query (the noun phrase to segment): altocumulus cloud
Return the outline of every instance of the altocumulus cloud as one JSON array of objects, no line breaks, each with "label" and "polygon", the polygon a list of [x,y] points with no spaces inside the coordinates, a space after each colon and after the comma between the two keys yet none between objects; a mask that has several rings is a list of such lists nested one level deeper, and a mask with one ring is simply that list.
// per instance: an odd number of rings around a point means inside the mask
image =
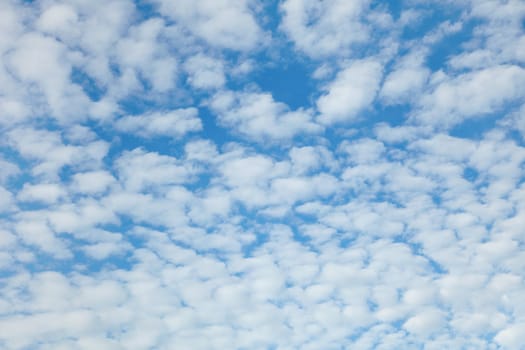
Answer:
[{"label": "altocumulus cloud", "polygon": [[403,1],[242,0],[152,1],[112,0],[28,1],[5,0],[0,3],[0,320],[0,349],[255,349],[523,349],[525,325],[525,3],[519,0]]}]

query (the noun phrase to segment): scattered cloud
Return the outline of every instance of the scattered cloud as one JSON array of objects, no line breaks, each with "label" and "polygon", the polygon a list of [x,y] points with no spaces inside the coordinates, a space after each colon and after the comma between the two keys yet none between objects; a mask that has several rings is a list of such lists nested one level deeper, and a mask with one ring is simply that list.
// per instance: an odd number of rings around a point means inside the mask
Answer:
[{"label": "scattered cloud", "polygon": [[233,129],[246,137],[261,141],[288,140],[299,134],[315,134],[321,132],[323,128],[313,120],[313,112],[309,109],[303,109],[291,110],[286,104],[274,100],[271,94],[258,92],[240,92],[224,91],[215,95],[211,101],[210,107],[218,116],[219,123]]},{"label": "scattered cloud", "polygon": [[281,24],[282,29],[294,43],[298,49],[315,58],[332,55],[347,54],[354,43],[362,43],[370,38],[368,26],[364,23],[363,18],[370,1],[362,0],[351,2],[341,1],[325,2],[317,0],[285,0],[280,6],[283,17]]},{"label": "scattered cloud", "polygon": [[381,64],[372,59],[354,62],[348,67],[339,72],[334,81],[329,84],[326,88],[327,93],[322,95],[317,101],[317,107],[320,113],[319,121],[324,124],[333,124],[339,122],[354,121],[363,110],[370,107],[379,89],[382,72]]},{"label": "scattered cloud", "polygon": [[0,2],[0,212],[0,348],[13,349],[421,349],[523,349],[525,272],[524,236],[525,96],[523,1],[402,2],[286,0],[271,5],[258,0],[176,1],[76,1]]},{"label": "scattered cloud", "polygon": [[137,135],[143,137],[167,136],[179,138],[190,132],[200,131],[202,128],[202,123],[198,116],[198,110],[195,108],[186,108],[167,112],[155,112],[144,115],[132,116],[125,116],[117,120],[114,124],[116,130]]}]

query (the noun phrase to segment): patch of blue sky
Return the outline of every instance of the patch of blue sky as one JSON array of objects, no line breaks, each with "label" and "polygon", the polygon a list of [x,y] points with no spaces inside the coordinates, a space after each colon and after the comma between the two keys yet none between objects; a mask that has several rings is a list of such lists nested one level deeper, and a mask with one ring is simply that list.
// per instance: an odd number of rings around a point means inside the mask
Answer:
[{"label": "patch of blue sky", "polygon": [[244,257],[246,258],[251,257],[257,254],[259,250],[259,248],[263,247],[265,243],[269,241],[269,234],[267,233],[258,232],[255,236],[255,240],[249,243],[242,246],[242,252]]},{"label": "patch of blue sky", "polygon": [[137,17],[141,19],[142,21],[157,17],[159,14],[155,5],[153,1],[135,0],[133,0],[134,6],[135,6],[137,11],[136,12]]},{"label": "patch of blue sky", "polygon": [[478,180],[479,172],[479,171],[472,167],[468,167],[468,166],[464,168],[463,175],[466,180],[470,182],[475,182]]},{"label": "patch of blue sky", "polygon": [[74,266],[63,265],[59,270],[61,272],[68,273],[73,272],[94,274],[117,270],[128,271],[132,270],[135,264],[133,251],[125,251],[110,255],[102,259],[97,259],[87,254],[83,251],[75,252]]},{"label": "patch of blue sky", "polygon": [[240,140],[235,136],[229,128],[222,126],[218,120],[217,116],[207,107],[204,106],[199,109],[199,115],[201,119],[203,128],[201,132],[198,135],[204,138],[210,139],[220,148],[226,144]]},{"label": "patch of blue sky", "polygon": [[2,153],[2,158],[5,160],[14,164],[18,167],[17,173],[7,177],[5,181],[5,185],[10,189],[18,191],[22,188],[25,183],[30,183],[33,177],[27,169],[30,169],[34,163],[34,161],[28,160],[22,157],[16,152],[8,150]]},{"label": "patch of blue sky", "polygon": [[390,14],[394,20],[398,20],[402,13],[402,12],[405,8],[404,4],[405,0],[391,0],[387,1],[377,0],[372,0],[370,4],[371,9],[378,9],[383,10]]},{"label": "patch of blue sky", "polygon": [[[448,271],[438,262],[430,257],[426,254],[424,245],[418,242],[414,242],[409,235],[405,234],[396,237],[393,241],[407,245],[411,250],[413,255],[421,257],[425,260],[428,265],[428,269],[424,270],[430,270],[434,276],[437,275],[442,275],[447,273]],[[439,234],[438,232],[433,234]]]},{"label": "patch of blue sky", "polygon": [[102,86],[95,81],[91,76],[81,69],[73,67],[71,74],[71,82],[80,86],[86,95],[93,101],[98,101],[107,93],[107,89]]},{"label": "patch of blue sky", "polygon": [[316,67],[311,63],[306,62],[288,47],[284,54],[280,54],[278,60],[274,61],[271,65],[259,69],[250,77],[250,81],[256,84],[264,91],[270,91],[276,101],[286,103],[291,109],[306,108],[310,108],[314,107],[314,98],[318,87],[316,81],[311,77]]},{"label": "patch of blue sky", "polygon": [[[33,246],[29,245],[25,248],[33,254],[34,260],[14,263],[11,269],[0,270],[0,278],[8,278],[14,276],[19,273],[22,265],[24,270],[30,273],[35,274],[48,271],[55,271],[60,273],[69,274],[76,271],[95,273],[98,272],[104,268],[111,269],[115,267],[123,267],[126,263],[126,259],[122,256],[112,256],[107,259],[97,260],[87,256],[83,251],[73,251],[74,258],[58,258],[52,254],[40,251]],[[85,242],[72,240],[70,244],[84,244]]]},{"label": "patch of blue sky", "polygon": [[445,34],[443,38],[436,43],[432,45],[431,51],[426,61],[428,67],[433,71],[443,70],[447,71],[450,69],[448,65],[450,58],[463,52],[468,44],[473,38],[474,32],[479,25],[481,21],[477,19],[472,19],[461,22],[461,28],[457,30],[453,30],[450,34]]},{"label": "patch of blue sky", "polygon": [[[472,118],[468,118],[452,128],[449,132],[450,135],[455,137],[476,140],[482,139],[486,134],[488,132],[495,129],[501,122],[503,116],[507,116],[516,112],[522,101],[516,100],[501,104],[503,105],[489,113],[478,114]],[[519,142],[520,138],[518,137],[513,138]]]},{"label": "patch of blue sky", "polygon": [[407,117],[412,109],[409,103],[388,105],[376,102],[371,110],[366,113],[360,118],[360,122],[364,127],[360,128],[360,131],[364,133],[369,133],[373,132],[372,126],[376,124],[384,122],[393,127],[400,126],[407,122]]}]

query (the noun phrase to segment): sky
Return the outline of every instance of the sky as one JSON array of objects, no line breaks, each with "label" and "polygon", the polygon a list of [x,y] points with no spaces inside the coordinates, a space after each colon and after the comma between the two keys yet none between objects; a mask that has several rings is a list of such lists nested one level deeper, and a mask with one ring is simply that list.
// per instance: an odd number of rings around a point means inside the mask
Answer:
[{"label": "sky", "polygon": [[518,0],[76,0],[0,0],[0,349],[197,350],[525,349],[525,311],[525,2]]}]

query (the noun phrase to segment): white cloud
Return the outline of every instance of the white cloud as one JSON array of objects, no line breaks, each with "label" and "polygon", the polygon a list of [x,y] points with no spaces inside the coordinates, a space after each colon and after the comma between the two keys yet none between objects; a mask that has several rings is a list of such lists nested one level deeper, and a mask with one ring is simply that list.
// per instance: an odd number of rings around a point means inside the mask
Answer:
[{"label": "white cloud", "polygon": [[61,259],[67,259],[72,257],[71,253],[64,242],[59,238],[55,234],[44,221],[32,217],[36,216],[29,213],[27,214],[22,214],[19,218],[19,222],[15,226],[15,230],[18,236],[24,243],[35,246],[44,252],[50,254],[56,258]]},{"label": "white cloud", "polygon": [[[5,59],[8,69],[19,79],[28,84],[36,84],[41,90],[45,98],[45,106],[56,118],[65,123],[75,120],[86,118],[85,112],[89,103],[89,99],[78,85],[72,84],[69,79],[72,68],[72,63],[65,46],[55,39],[36,33],[27,33],[17,40],[16,45]],[[34,108],[41,107],[32,102]],[[40,57],[36,62],[33,57]]]},{"label": "white cloud", "polygon": [[22,201],[29,202],[39,202],[49,204],[56,203],[59,199],[65,195],[65,191],[60,184],[46,183],[42,184],[31,185],[25,184],[21,191],[18,193],[17,198]]},{"label": "white cloud", "polygon": [[511,349],[517,349],[523,346],[525,343],[522,336],[521,336],[525,330],[525,324],[519,323],[520,324],[515,324],[501,331],[496,335],[495,340],[501,345]]},{"label": "white cloud", "polygon": [[501,65],[467,73],[451,78],[436,73],[433,78],[435,82],[431,91],[423,96],[420,101],[420,109],[414,112],[412,117],[415,121],[442,127],[451,127],[466,119],[479,117],[499,111],[506,103],[513,102],[523,97],[523,91],[525,91],[525,70],[517,66],[509,65]]},{"label": "white cloud", "polygon": [[186,183],[190,181],[194,171],[193,167],[182,163],[175,158],[167,155],[163,155],[153,152],[147,152],[141,149],[136,149],[122,155],[115,163],[117,170],[119,179],[128,190],[135,191],[150,190],[162,185]]},{"label": "white cloud", "polygon": [[370,108],[378,91],[382,73],[382,69],[381,64],[373,60],[354,61],[350,66],[344,69],[338,73],[334,81],[325,87],[326,93],[317,100],[317,107],[320,113],[319,121],[326,125],[342,122],[354,121],[364,109]]},{"label": "white cloud", "polygon": [[0,186],[0,212],[4,213],[5,212],[15,208],[13,208],[14,201],[13,200],[13,195],[11,192]]},{"label": "white cloud", "polygon": [[188,80],[190,85],[198,89],[210,89],[222,87],[225,83],[224,69],[222,61],[200,54],[198,54],[187,59],[184,65],[185,69],[189,75]]},{"label": "white cloud", "polygon": [[374,131],[377,138],[382,141],[388,143],[392,143],[403,142],[413,140],[417,138],[418,134],[427,134],[424,129],[411,126],[404,126],[392,127],[384,123],[380,123],[375,125]]},{"label": "white cloud", "polygon": [[471,19],[478,20],[483,20],[482,24],[478,26],[465,51],[451,58],[450,62],[452,66],[460,68],[484,68],[496,64],[509,64],[515,62],[524,62],[525,58],[525,51],[522,44],[525,40],[525,34],[523,33],[522,20],[525,13],[525,7],[521,1],[509,1],[505,3],[500,3],[488,0],[489,1],[468,1],[470,8],[468,15]]},{"label": "white cloud", "polygon": [[294,173],[303,174],[312,172],[324,166],[333,169],[337,168],[338,164],[331,152],[327,148],[320,146],[316,147],[308,146],[302,147],[293,147],[289,153]]},{"label": "white cloud", "polygon": [[424,56],[422,52],[415,52],[404,57],[397,63],[393,71],[390,72],[386,77],[380,92],[380,96],[387,104],[398,104],[411,101],[421,93],[430,74],[430,70],[424,66]]},{"label": "white cloud", "polygon": [[176,138],[180,138],[190,132],[198,131],[202,129],[202,123],[198,116],[198,110],[192,107],[191,108],[179,109],[166,112],[156,112],[134,116],[125,116],[118,119],[114,124],[115,128],[120,131],[137,135],[143,137],[151,138],[157,136],[167,136]]},{"label": "white cloud", "polygon": [[0,158],[0,167],[2,170],[0,173],[0,183],[3,183],[7,180],[20,173],[20,169],[17,165],[10,162],[4,160]]},{"label": "white cloud", "polygon": [[78,35],[77,28],[75,28],[79,19],[75,8],[67,4],[54,4],[44,10],[36,22],[36,27],[43,32],[54,35],[60,38],[66,37],[70,35]]},{"label": "white cloud", "polygon": [[88,256],[98,260],[103,260],[108,258],[109,256],[122,253],[130,248],[129,244],[124,244],[121,242],[100,242],[90,245],[86,245],[83,249]]},{"label": "white cloud", "polygon": [[165,29],[165,22],[157,17],[143,22],[131,28],[130,28],[128,36],[119,41],[116,48],[117,59],[123,68],[131,68],[136,70],[152,84],[152,90],[155,92],[165,92],[174,88],[176,84],[177,60],[169,52],[161,37],[164,33]]},{"label": "white cloud", "polygon": [[78,173],[73,176],[72,182],[70,186],[73,192],[89,194],[95,194],[103,192],[112,184],[115,182],[115,178],[107,171],[92,171],[90,172]]},{"label": "white cloud", "polygon": [[185,27],[187,31],[204,40],[210,45],[216,47],[238,50],[249,50],[254,48],[262,39],[262,32],[255,19],[249,6],[249,2],[245,0],[208,0],[196,2],[188,0],[183,0],[176,3],[164,0],[155,1],[160,5],[160,9],[163,14],[175,20]]},{"label": "white cloud", "polygon": [[194,140],[186,143],[185,148],[186,158],[193,161],[193,160],[205,162],[213,162],[218,154],[216,145],[209,140]]},{"label": "white cloud", "polygon": [[20,34],[23,29],[23,25],[21,19],[23,16],[23,12],[21,8],[12,3],[8,2],[1,3],[1,19],[0,23],[2,36],[1,34],[0,39],[0,51],[3,52],[9,47],[11,47],[15,38]]},{"label": "white cloud", "polygon": [[108,151],[108,143],[101,140],[93,141],[81,146],[76,145],[64,144],[60,133],[46,130],[26,128],[19,128],[10,131],[7,135],[7,143],[20,153],[21,156],[26,158],[33,163],[30,170],[33,175],[49,179],[56,179],[59,171],[65,166],[74,166],[81,169],[88,169],[99,166],[102,160],[106,155]]},{"label": "white cloud", "polygon": [[290,110],[286,104],[274,100],[271,94],[266,93],[248,92],[233,92],[227,91],[216,94],[210,102],[211,109],[218,115],[219,122],[228,127],[233,128],[243,136],[252,138],[259,141],[284,141],[292,139],[296,134],[315,134],[322,131],[322,127],[313,121],[312,111],[308,109],[304,109]]},{"label": "white cloud", "polygon": [[519,131],[521,134],[523,139],[525,139],[525,104],[523,104],[519,109],[510,115],[507,119],[502,121],[502,124],[515,130]]},{"label": "white cloud", "polygon": [[362,0],[349,2],[340,0],[329,2],[325,2],[317,0],[285,0],[280,6],[283,16],[281,27],[293,41],[298,49],[313,57],[321,57],[331,55],[346,55],[353,44],[366,41],[369,37],[369,29],[362,21],[362,17],[368,4],[368,0]]},{"label": "white cloud", "polygon": [[352,163],[359,164],[375,163],[376,162],[382,161],[384,154],[386,150],[382,142],[370,139],[362,139],[358,141],[351,143],[344,141],[339,145],[339,150],[347,154],[349,159]]},{"label": "white cloud", "polygon": [[[515,130],[522,130],[523,71],[521,67],[524,6],[518,1],[463,1],[445,15],[432,5],[405,1],[399,9],[366,1],[287,0],[273,5],[251,0],[155,2],[158,7],[126,0],[96,1],[0,3],[0,122],[3,136],[0,151],[0,347],[12,349],[291,349],[496,348],[521,349],[525,291],[523,239],[525,216],[523,173],[525,149]],[[296,66],[305,69],[308,87],[289,81],[306,102],[294,108],[276,100],[285,87],[261,76],[278,68],[285,78],[294,77]],[[489,114],[497,121],[470,137],[448,134],[445,127]],[[456,33],[445,51],[437,52],[445,36]],[[343,124],[361,119],[359,128],[349,129]],[[370,121],[365,116],[372,106],[377,107]],[[432,73],[427,57],[440,67]]]},{"label": "white cloud", "polygon": [[404,323],[403,327],[412,333],[424,335],[428,335],[438,331],[443,327],[444,321],[442,312],[440,310],[432,309],[427,309],[416,315],[411,317]]}]

